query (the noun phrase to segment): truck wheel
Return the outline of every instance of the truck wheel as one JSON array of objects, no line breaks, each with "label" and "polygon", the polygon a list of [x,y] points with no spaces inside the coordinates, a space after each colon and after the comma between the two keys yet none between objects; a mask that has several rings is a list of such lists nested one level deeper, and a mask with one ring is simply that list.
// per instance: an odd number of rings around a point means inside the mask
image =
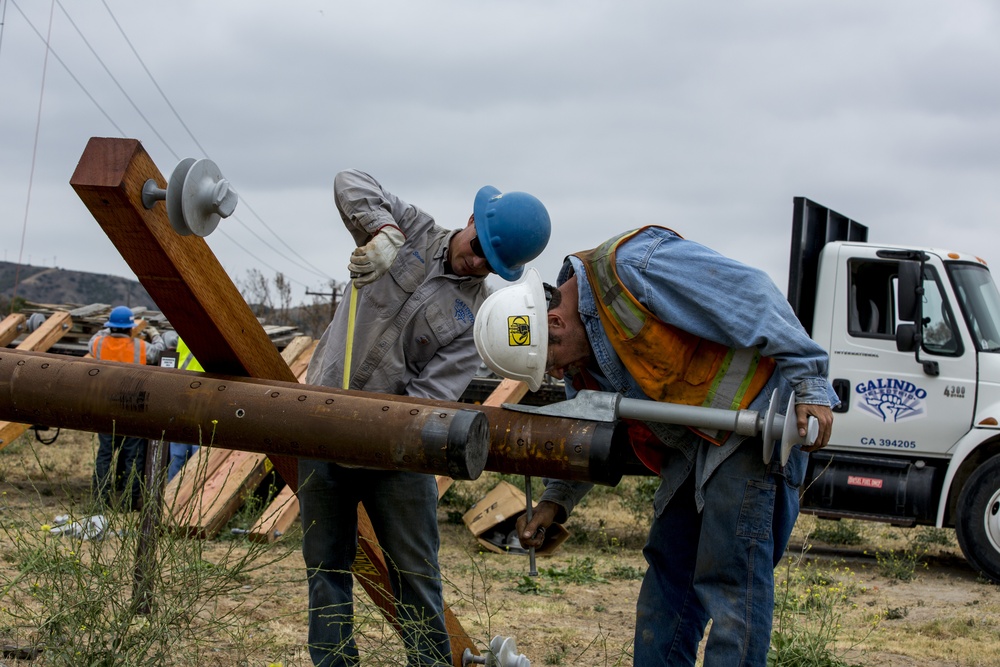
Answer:
[{"label": "truck wheel", "polygon": [[978,467],[970,477],[960,493],[958,504],[958,519],[956,525],[956,533],[958,541],[967,560],[993,582],[1000,583],[1000,456],[994,456]]}]

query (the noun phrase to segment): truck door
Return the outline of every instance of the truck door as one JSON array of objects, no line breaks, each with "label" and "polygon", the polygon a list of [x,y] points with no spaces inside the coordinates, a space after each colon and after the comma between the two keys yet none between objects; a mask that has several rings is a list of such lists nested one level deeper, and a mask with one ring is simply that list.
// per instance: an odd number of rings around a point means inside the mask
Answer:
[{"label": "truck door", "polygon": [[924,333],[919,362],[913,353],[896,350],[895,332],[899,314],[897,307],[899,262],[878,249],[853,245],[840,247],[840,267],[831,344],[830,377],[842,401],[836,412],[832,446],[871,453],[931,456],[944,455],[971,426],[975,404],[976,348],[958,323],[953,297],[939,261],[933,257],[923,265],[923,301]]}]

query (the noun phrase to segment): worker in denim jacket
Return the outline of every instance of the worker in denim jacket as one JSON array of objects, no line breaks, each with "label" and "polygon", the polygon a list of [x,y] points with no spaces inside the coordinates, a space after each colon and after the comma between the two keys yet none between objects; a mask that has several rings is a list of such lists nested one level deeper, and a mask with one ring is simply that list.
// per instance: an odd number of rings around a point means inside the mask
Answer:
[{"label": "worker in denim jacket", "polygon": [[[501,289],[486,300],[475,333],[481,356],[496,373],[538,385],[545,372],[565,381],[568,398],[583,388],[611,392],[631,398],[719,408],[766,410],[774,389],[782,406],[795,391],[795,417],[800,434],[805,437],[809,416],[818,419],[818,436],[808,451],[828,444],[837,397],[827,380],[828,354],[808,336],[780,291],[765,273],[723,256],[664,227],[649,226],[616,236],[595,249],[566,258],[556,288],[538,283],[534,300],[546,300],[545,331],[533,332],[537,350],[506,347],[489,332],[524,305],[523,293],[509,299],[522,285]],[[784,466],[777,457],[764,464],[762,438],[700,430],[668,424],[626,420],[632,446],[639,459],[662,479],[654,498],[654,517],[644,552],[648,565],[637,603],[634,656],[636,666],[693,665],[709,619],[712,623],[704,663],[714,665],[766,665],[774,604],[773,569],[782,556],[798,512],[798,495],[808,455],[796,446]],[[550,480],[529,522],[523,515],[517,524],[524,547],[541,546],[547,526],[565,520],[592,485],[580,482]]]}]

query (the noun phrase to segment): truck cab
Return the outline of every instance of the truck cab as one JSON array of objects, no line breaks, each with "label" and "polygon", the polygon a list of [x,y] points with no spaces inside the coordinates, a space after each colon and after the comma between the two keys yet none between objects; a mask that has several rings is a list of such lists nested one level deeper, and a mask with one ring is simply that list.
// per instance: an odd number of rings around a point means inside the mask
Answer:
[{"label": "truck cab", "polygon": [[795,199],[789,299],[804,327],[830,354],[829,378],[839,397],[831,441],[825,449],[811,453],[801,511],[828,518],[848,517],[904,525],[955,526],[960,546],[969,561],[991,579],[1000,583],[1000,296],[985,262],[972,255],[940,249],[868,244],[866,227],[801,196]]}]

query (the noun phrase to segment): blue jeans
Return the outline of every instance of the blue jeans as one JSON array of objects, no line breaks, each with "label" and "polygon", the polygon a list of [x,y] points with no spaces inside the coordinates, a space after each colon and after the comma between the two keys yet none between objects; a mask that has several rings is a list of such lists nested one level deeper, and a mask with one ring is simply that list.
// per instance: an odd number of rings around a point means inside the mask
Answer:
[{"label": "blue jeans", "polygon": [[[142,506],[145,481],[145,466],[148,439],[108,434],[98,434],[98,447],[92,484],[92,496],[99,505],[113,506],[116,500],[121,503],[121,509],[125,511],[138,511]],[[118,454],[115,460],[116,449]]]},{"label": "blue jeans", "polygon": [[371,521],[388,566],[403,643],[410,666],[451,665],[450,644],[444,621],[442,585],[438,563],[439,535],[437,521],[437,485],[433,476],[409,472],[346,468],[330,462],[300,459],[298,496],[304,532],[303,549],[309,587],[309,651],[315,665],[325,667],[344,667],[359,664],[359,656],[353,633],[352,575],[350,569],[357,550],[357,505],[361,501]]},{"label": "blue jeans", "polygon": [[654,518],[644,553],[648,567],[639,593],[634,648],[635,667],[666,665],[694,665],[699,642],[710,618],[712,623],[705,654],[706,666],[765,665],[769,648],[774,602],[774,569],[783,554],[798,512],[798,488],[804,474],[805,454],[796,449],[784,470],[774,463],[763,465],[761,440],[754,438],[743,442],[709,479],[704,488],[705,506],[699,514],[694,503],[694,474],[690,474],[660,515]]},{"label": "blue jeans", "polygon": [[183,443],[170,442],[169,446],[170,456],[167,479],[172,480],[191,456],[198,451],[200,446]]}]

